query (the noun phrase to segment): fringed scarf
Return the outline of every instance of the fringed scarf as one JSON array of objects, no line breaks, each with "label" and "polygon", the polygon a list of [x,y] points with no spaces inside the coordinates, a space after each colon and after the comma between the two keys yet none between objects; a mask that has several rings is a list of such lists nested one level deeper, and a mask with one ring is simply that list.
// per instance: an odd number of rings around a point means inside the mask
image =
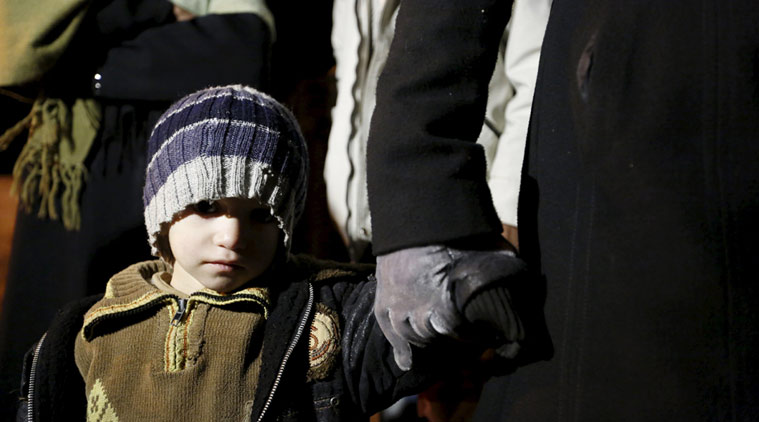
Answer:
[{"label": "fringed scarf", "polygon": [[[41,218],[61,219],[66,229],[75,230],[80,228],[79,195],[86,176],[84,161],[97,133],[100,120],[100,107],[92,97],[66,100],[41,96],[34,102],[30,114],[0,136],[0,151],[5,150],[12,140],[28,129],[29,137],[14,166],[12,191],[19,195],[21,208],[29,212],[39,203],[37,215]],[[10,0],[0,2],[0,51],[4,52],[0,65],[0,86],[16,86],[38,81],[51,69],[74,37],[86,13],[90,0]],[[56,204],[60,200],[60,217]]]},{"label": "fringed scarf", "polygon": [[[29,213],[38,202],[40,204],[36,215],[40,218],[62,219],[65,229],[76,230],[80,228],[79,196],[86,177],[86,169],[84,161],[97,133],[100,120],[100,107],[94,99],[77,99],[70,103],[60,99],[40,98],[35,102],[29,115],[0,137],[0,150],[5,149],[14,138],[28,128],[29,137],[14,165],[12,192],[19,195],[20,206]],[[56,205],[59,200],[61,211],[60,217]]]}]

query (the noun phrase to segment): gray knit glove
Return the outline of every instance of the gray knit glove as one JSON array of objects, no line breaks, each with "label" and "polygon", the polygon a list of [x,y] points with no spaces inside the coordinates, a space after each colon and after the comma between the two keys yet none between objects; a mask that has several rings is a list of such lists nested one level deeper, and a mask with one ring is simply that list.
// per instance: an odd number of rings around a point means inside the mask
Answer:
[{"label": "gray knit glove", "polygon": [[497,351],[501,356],[509,358],[514,356],[524,335],[521,323],[513,310],[507,285],[524,277],[526,265],[509,250],[464,250],[441,245],[434,245],[404,249],[377,257],[376,277],[378,282],[375,303],[375,314],[381,329],[393,347],[395,361],[402,370],[411,369],[412,359],[411,345],[423,348],[434,339],[443,336],[460,337],[476,324],[488,326],[491,339],[498,339]]}]

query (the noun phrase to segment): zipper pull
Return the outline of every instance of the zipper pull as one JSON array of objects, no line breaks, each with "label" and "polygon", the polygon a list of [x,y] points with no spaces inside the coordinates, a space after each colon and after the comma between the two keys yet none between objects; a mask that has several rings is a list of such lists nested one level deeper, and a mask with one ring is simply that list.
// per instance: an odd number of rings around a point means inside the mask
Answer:
[{"label": "zipper pull", "polygon": [[186,312],[188,299],[181,298],[177,300],[178,307],[177,311],[172,319],[171,324],[173,326],[178,326],[181,322]]}]

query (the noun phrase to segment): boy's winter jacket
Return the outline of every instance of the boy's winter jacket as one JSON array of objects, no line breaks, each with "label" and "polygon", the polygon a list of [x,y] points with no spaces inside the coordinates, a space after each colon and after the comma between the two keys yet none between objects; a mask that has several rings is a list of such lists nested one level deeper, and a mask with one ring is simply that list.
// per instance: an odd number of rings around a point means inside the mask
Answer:
[{"label": "boy's winter jacket", "polygon": [[[371,268],[336,264],[305,257],[292,257],[282,270],[274,274],[269,289],[271,304],[264,323],[263,336],[252,336],[261,341],[260,370],[252,401],[245,411],[249,420],[316,421],[358,420],[390,404],[399,397],[418,391],[431,381],[430,368],[436,365],[433,356],[418,359],[413,370],[404,373],[395,365],[391,348],[375,321],[373,310],[375,287]],[[61,311],[48,332],[27,355],[22,386],[22,399],[17,421],[84,420],[87,416],[86,387],[74,361],[74,343],[95,335],[82,329],[84,319],[103,309],[104,300],[99,297],[90,297],[68,305]],[[115,276],[109,284],[119,277],[140,275],[149,283],[149,277],[162,266],[157,261],[135,264]],[[145,311],[146,317],[140,317],[140,313],[130,314],[136,325],[157,312]],[[107,325],[120,318],[116,316],[100,325],[105,337],[112,334]],[[130,377],[129,370],[125,367],[123,377]],[[106,295],[119,295],[110,288]],[[156,297],[169,295],[155,291]],[[185,419],[198,415],[184,414]],[[217,393],[224,396],[223,388]]]}]

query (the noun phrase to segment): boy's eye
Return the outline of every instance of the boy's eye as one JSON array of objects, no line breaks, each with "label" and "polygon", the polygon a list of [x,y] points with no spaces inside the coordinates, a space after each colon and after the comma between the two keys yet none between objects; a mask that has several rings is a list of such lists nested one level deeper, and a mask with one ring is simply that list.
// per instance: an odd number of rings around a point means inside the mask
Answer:
[{"label": "boy's eye", "polygon": [[257,208],[251,212],[251,220],[255,222],[264,224],[272,222],[274,219],[273,215],[270,212],[268,208]]},{"label": "boy's eye", "polygon": [[199,214],[212,214],[218,212],[218,207],[215,201],[200,201],[192,206],[194,211]]}]

